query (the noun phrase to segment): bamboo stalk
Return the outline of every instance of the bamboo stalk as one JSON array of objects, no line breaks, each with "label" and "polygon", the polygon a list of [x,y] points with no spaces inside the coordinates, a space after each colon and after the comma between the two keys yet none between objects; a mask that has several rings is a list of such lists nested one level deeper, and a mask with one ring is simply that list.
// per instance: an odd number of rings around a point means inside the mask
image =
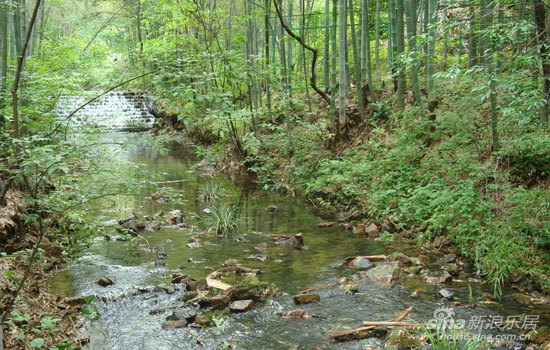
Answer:
[{"label": "bamboo stalk", "polygon": [[332,17],[331,40],[331,81],[330,110],[330,114],[331,122],[334,123],[337,118],[335,105],[336,95],[337,73],[337,43],[336,39],[337,11],[337,0],[332,0]]},{"label": "bamboo stalk", "polygon": [[410,72],[412,85],[413,89],[413,93],[416,103],[420,110],[421,117],[425,117],[426,114],[423,101],[421,92],[420,87],[418,75],[418,67],[416,55],[416,38],[414,34],[414,30],[415,26],[413,18],[416,15],[412,3],[412,2],[416,0],[407,0],[406,6],[407,30],[407,35],[408,41],[409,51],[413,57],[410,66]]},{"label": "bamboo stalk", "polygon": [[428,54],[428,92],[429,100],[431,101],[435,100],[435,80],[434,76],[435,72],[435,48],[436,42],[435,38],[436,34],[435,27],[437,18],[436,9],[436,0],[428,0],[429,15],[429,19],[430,27],[429,25]]},{"label": "bamboo stalk", "polygon": [[329,28],[330,22],[330,0],[325,0],[325,31],[324,35],[325,37],[324,48],[323,63],[324,67],[323,76],[323,83],[325,86],[329,85],[330,79],[329,53],[330,47],[330,26]]},{"label": "bamboo stalk", "polygon": [[[401,57],[404,53],[404,24],[403,20],[404,10],[404,0],[397,0],[396,22],[397,40],[397,54]],[[398,100],[398,106],[400,111],[405,111],[405,74],[404,67],[399,67],[397,86]]]},{"label": "bamboo stalk", "polygon": [[382,0],[376,0],[376,23],[375,46],[375,55],[376,75],[376,79],[378,83],[379,83],[381,79],[380,64],[380,21],[381,23],[380,16],[380,5],[381,7],[380,1]]},{"label": "bamboo stalk", "polygon": [[339,0],[339,4],[338,8],[339,14],[339,29],[338,33],[339,43],[339,108],[339,121],[344,122],[345,124],[346,118],[346,54],[347,50],[346,39],[346,0]]},{"label": "bamboo stalk", "polygon": [[356,89],[358,101],[360,115],[363,116],[364,114],[364,107],[361,89],[362,83],[361,73],[361,69],[359,61],[359,54],[357,44],[356,32],[354,14],[353,4],[353,0],[349,0],[349,15],[351,30],[351,35],[352,45],[354,64],[354,71],[356,83]]}]

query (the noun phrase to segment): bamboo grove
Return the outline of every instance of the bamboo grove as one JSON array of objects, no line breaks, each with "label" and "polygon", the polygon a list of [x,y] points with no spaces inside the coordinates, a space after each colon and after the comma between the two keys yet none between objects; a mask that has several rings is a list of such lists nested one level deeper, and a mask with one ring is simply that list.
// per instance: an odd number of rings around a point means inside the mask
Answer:
[{"label": "bamboo grove", "polygon": [[[344,127],[354,104],[361,119],[376,111],[377,98],[387,86],[393,86],[396,108],[400,111],[412,109],[422,117],[435,119],[438,100],[437,83],[456,71],[484,73],[492,117],[493,148],[498,149],[499,100],[496,78],[499,74],[519,70],[532,76],[539,93],[540,122],[548,122],[548,96],[550,89],[550,66],[547,49],[548,6],[543,1],[455,0],[327,0],[323,3],[313,0],[266,0],[262,3],[250,1],[183,1],[126,1],[117,3],[113,12],[89,39],[84,52],[110,23],[118,21],[125,28],[117,43],[127,48],[129,62],[144,71],[162,67],[166,73],[142,82],[144,90],[160,83],[170,85],[182,101],[195,101],[199,94],[203,100],[201,113],[221,117],[227,133],[236,135],[236,116],[222,117],[230,112],[227,105],[240,110],[240,121],[250,124],[250,129],[256,132],[261,115],[269,119],[284,116],[291,142],[295,98],[305,99],[309,114],[315,113],[312,104],[327,107],[331,120]],[[3,0],[0,7],[1,71],[1,90],[7,95],[29,20],[32,0]],[[44,32],[51,11],[57,3],[45,1],[40,10],[27,52],[29,56],[40,55]],[[63,37],[67,28],[59,28],[57,35]],[[412,92],[413,104],[407,102],[408,92]],[[2,120],[14,118],[5,115]]]}]

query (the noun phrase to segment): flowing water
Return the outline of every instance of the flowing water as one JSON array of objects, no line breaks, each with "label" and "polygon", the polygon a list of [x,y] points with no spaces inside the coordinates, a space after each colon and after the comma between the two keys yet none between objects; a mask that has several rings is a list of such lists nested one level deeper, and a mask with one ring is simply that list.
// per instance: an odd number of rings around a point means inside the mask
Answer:
[{"label": "flowing water", "polygon": [[[397,250],[413,257],[420,253],[415,247],[405,244],[388,246],[364,237],[358,237],[339,227],[320,229],[317,225],[323,221],[306,201],[279,194],[257,190],[242,179],[207,175],[198,168],[199,163],[189,148],[175,143],[166,155],[160,155],[147,146],[135,146],[117,153],[117,162],[142,164],[139,177],[161,179],[162,184],[145,186],[130,196],[118,195],[88,205],[88,222],[105,224],[105,232],[95,238],[91,248],[87,249],[51,282],[51,290],[67,296],[98,296],[99,319],[86,322],[85,334],[90,337],[89,349],[290,349],[313,349],[317,347],[344,349],[382,348],[383,340],[374,338],[338,343],[331,342],[328,338],[331,332],[360,326],[362,321],[380,321],[393,319],[409,306],[415,307],[410,316],[416,320],[433,319],[434,310],[442,306],[454,307],[436,297],[438,287],[426,284],[419,278],[408,278],[387,287],[374,283],[361,283],[359,293],[348,295],[337,286],[319,290],[321,301],[303,306],[312,314],[318,316],[310,320],[294,321],[283,319],[279,313],[296,308],[291,298],[301,290],[358,272],[338,265],[346,256],[385,254]],[[177,307],[182,307],[183,285],[170,285],[170,276],[175,271],[181,271],[197,278],[203,278],[211,272],[220,268],[226,259],[238,259],[243,266],[262,270],[259,280],[274,283],[284,294],[245,313],[226,315],[223,327],[196,328],[190,327],[172,330],[161,329],[162,322]],[[175,209],[182,210],[195,228],[167,226],[158,231],[142,233],[152,251],[131,250],[131,244],[117,240],[116,221],[133,213],[139,216],[152,215],[162,210],[167,213]],[[204,211],[212,205],[198,200],[199,188],[210,182],[219,184],[227,194],[220,201],[238,206],[240,222],[237,230],[226,238],[203,233],[196,228],[207,215]],[[456,307],[457,316],[466,320],[483,315],[501,315],[538,314],[548,325],[548,310],[533,310],[506,297],[502,303],[483,304],[481,295],[489,291],[473,282],[471,296],[478,305],[475,309]],[[274,246],[267,234],[292,235],[302,232],[308,249],[300,251],[284,246]],[[471,305],[469,284],[457,282],[444,286],[456,294],[455,299]],[[181,200],[161,203],[152,199],[163,187],[181,195]],[[130,141],[142,134],[105,133],[105,140]],[[117,284],[104,288],[95,282],[104,276],[114,277]],[[200,241],[201,247],[190,248],[186,245],[192,236]],[[255,245],[267,241],[270,247],[266,252],[256,250]],[[122,110],[115,126],[125,125]],[[272,212],[264,209],[273,204],[280,209]],[[165,266],[158,264],[160,253],[164,255]],[[415,296],[410,295],[419,287],[426,289]],[[98,115],[104,115],[101,105],[96,105]],[[159,313],[149,314],[153,310],[164,310]],[[111,236],[110,241],[104,238],[105,233]]]},{"label": "flowing water", "polygon": [[[133,92],[112,92],[102,97],[98,100],[81,108],[71,119],[72,125],[76,127],[83,124],[92,125],[105,129],[112,129],[120,131],[134,131],[147,129],[152,126],[154,119],[153,115],[149,111],[146,106],[146,101],[143,95]],[[58,107],[58,114],[67,116],[73,110],[85,104],[87,99],[83,97],[79,98],[66,97],[59,100]],[[91,92],[90,95],[95,96],[99,94]]]}]

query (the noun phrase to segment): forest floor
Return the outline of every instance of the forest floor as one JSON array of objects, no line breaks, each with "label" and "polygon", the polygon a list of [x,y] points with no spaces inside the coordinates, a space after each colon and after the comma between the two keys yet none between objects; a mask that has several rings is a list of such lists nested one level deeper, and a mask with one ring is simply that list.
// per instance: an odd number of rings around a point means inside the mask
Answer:
[{"label": "forest floor", "polygon": [[[25,222],[26,211],[22,204],[22,193],[15,191],[9,191],[7,197],[7,204],[0,209],[0,241],[3,246],[2,258],[0,262],[0,287],[1,294],[0,309],[3,313],[10,306],[10,315],[6,319],[3,330],[4,348],[9,349],[52,348],[69,349],[82,342],[78,337],[78,330],[81,326],[80,310],[85,303],[84,298],[66,298],[58,296],[49,292],[48,281],[56,272],[64,260],[63,248],[56,243],[54,238],[43,237],[39,250],[23,288],[18,292],[18,287],[26,272],[31,252],[39,238],[38,229]],[[17,298],[11,308],[12,299],[16,294]]]}]

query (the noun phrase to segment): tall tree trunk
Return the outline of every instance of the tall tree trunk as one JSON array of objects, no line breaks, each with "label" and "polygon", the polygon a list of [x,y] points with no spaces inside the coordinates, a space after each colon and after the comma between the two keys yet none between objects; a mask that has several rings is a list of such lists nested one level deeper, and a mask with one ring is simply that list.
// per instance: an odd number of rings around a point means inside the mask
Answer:
[{"label": "tall tree trunk", "polygon": [[429,13],[428,22],[430,23],[428,33],[429,31],[428,48],[428,93],[430,101],[434,101],[436,97],[435,94],[435,80],[434,76],[435,72],[435,62],[436,28],[435,28],[437,19],[436,12],[436,0],[428,0]]},{"label": "tall tree trunk", "polygon": [[544,102],[543,106],[541,107],[540,120],[543,123],[547,123],[549,120],[550,88],[550,54],[546,24],[546,10],[544,2],[540,0],[535,1],[535,16],[537,27],[540,58],[542,65],[542,75],[543,79],[542,86]]},{"label": "tall tree trunk", "polygon": [[346,0],[339,0],[339,29],[338,33],[339,41],[339,120],[345,123],[346,119],[346,53],[347,49],[346,38]]},{"label": "tall tree trunk", "polygon": [[[521,55],[523,51],[523,38],[521,30],[518,30],[516,34],[516,42],[514,46],[514,54],[518,54]],[[518,22],[521,26],[525,19],[526,9],[526,0],[520,0],[520,2],[518,12]]]},{"label": "tall tree trunk", "polygon": [[418,74],[418,64],[416,56],[416,37],[414,34],[415,23],[413,17],[417,16],[414,10],[414,5],[411,3],[416,0],[407,0],[406,6],[407,30],[408,45],[410,54],[413,58],[411,64],[410,70],[411,74],[411,80],[413,89],[413,93],[416,103],[419,108],[421,117],[425,117],[425,112],[424,103],[422,99],[422,94],[420,88]]},{"label": "tall tree trunk", "polygon": [[[375,32],[376,30],[375,39],[375,55],[376,75],[376,79],[379,83],[381,79],[380,64],[380,23],[381,21],[380,16],[380,12],[381,0],[376,0],[376,27]],[[373,88],[375,87],[370,87]]]},{"label": "tall tree trunk", "polygon": [[[269,40],[270,36],[269,32],[270,28],[270,19],[269,21],[271,6],[271,0],[264,0],[264,9],[265,11],[264,18],[264,68],[266,73],[269,72],[270,48],[270,44]],[[272,111],[271,94],[269,80],[269,74],[267,74],[265,79],[266,101],[268,112],[268,118],[272,119]]]},{"label": "tall tree trunk", "polygon": [[[293,41],[288,39],[287,44],[287,68],[288,72],[287,77],[287,83],[290,89],[292,88],[292,84],[291,73],[293,70]],[[287,0],[287,5],[288,19],[287,23],[290,28],[292,28],[293,22],[293,7],[292,0]]]},{"label": "tall tree trunk", "polygon": [[361,52],[362,60],[361,64],[362,72],[361,86],[362,90],[368,82],[368,88],[370,97],[372,102],[375,102],[374,88],[373,84],[372,73],[372,67],[370,45],[370,34],[368,10],[368,0],[361,0],[362,7],[363,29],[363,35]]},{"label": "tall tree trunk", "polygon": [[334,123],[337,119],[335,103],[336,99],[337,75],[337,38],[336,34],[337,28],[337,19],[338,15],[337,10],[338,0],[332,0],[332,17],[331,40],[331,81],[330,110],[330,114],[331,122]]},{"label": "tall tree trunk", "polygon": [[16,54],[16,58],[20,58],[18,57],[21,56],[22,47],[21,42],[21,34],[20,13],[20,9],[19,2],[15,1],[14,2],[16,6],[13,10],[13,29],[14,39]]},{"label": "tall tree trunk", "polygon": [[[41,21],[38,22],[33,28],[32,34],[31,35],[31,39],[29,55],[33,57],[35,50],[38,38],[39,30],[39,26],[41,25]],[[39,14],[37,15],[43,18],[43,7],[42,5],[39,9]]]},{"label": "tall tree trunk", "polygon": [[[423,12],[422,33],[427,37],[429,36],[428,31],[429,26],[430,22],[429,17],[430,19],[429,12],[429,1],[432,1],[430,0],[422,0],[423,2]],[[423,51],[425,56],[428,57],[429,55],[429,43],[428,45],[429,38],[428,41],[425,41]],[[426,64],[425,68],[426,80],[427,82],[429,80],[428,73],[428,60],[426,60],[425,64]]]},{"label": "tall tree trunk", "polygon": [[350,22],[351,30],[351,35],[352,45],[354,64],[354,72],[356,84],[356,88],[359,108],[359,110],[361,117],[364,116],[364,102],[362,97],[361,80],[361,67],[359,61],[359,54],[357,44],[356,32],[354,15],[353,0],[349,0],[349,10],[348,10]]},{"label": "tall tree trunk", "polygon": [[325,22],[324,45],[324,58],[323,62],[324,66],[323,77],[323,84],[328,87],[330,80],[330,63],[329,59],[330,41],[330,27],[329,29],[330,21],[330,0],[325,0]]},{"label": "tall tree trunk", "polygon": [[20,135],[19,132],[19,122],[18,99],[18,92],[21,75],[23,67],[23,60],[27,50],[29,44],[31,33],[35,23],[37,15],[41,2],[41,0],[37,0],[23,44],[20,54],[17,61],[17,66],[15,74],[14,81],[12,88],[12,100],[13,120],[14,134],[16,153],[18,157],[21,152],[21,146],[17,141]]},{"label": "tall tree trunk", "polygon": [[[541,43],[539,41],[538,29],[539,25],[538,25],[536,17],[537,17],[536,10],[536,4],[535,0],[530,0],[530,9],[531,19],[533,26],[531,44],[532,42],[532,47],[535,51],[539,51],[539,47]],[[539,82],[540,68],[538,62],[534,62],[532,71],[533,75],[533,80],[537,85]]]},{"label": "tall tree trunk", "polygon": [[444,72],[447,68],[448,54],[448,37],[449,32],[448,11],[448,2],[449,1],[445,0],[444,9],[444,64],[443,68]]},{"label": "tall tree trunk", "polygon": [[[1,68],[0,89],[0,93],[8,90],[7,82],[7,75],[8,67],[7,63],[8,59],[8,50],[9,46],[8,31],[8,5],[9,4],[5,3],[0,6],[0,31],[2,38]],[[3,126],[3,119],[1,122]]]},{"label": "tall tree trunk", "polygon": [[[280,44],[280,57],[282,68],[282,77],[283,93],[287,95],[284,108],[285,110],[285,114],[287,137],[287,141],[290,150],[292,147],[292,140],[290,120],[291,116],[289,103],[291,99],[291,89],[288,77],[289,73],[287,65],[287,57],[286,49],[287,45],[284,39],[283,23],[281,20],[281,32],[282,34]],[[282,0],[273,0],[276,1],[281,1],[280,6],[282,6]]]},{"label": "tall tree trunk", "polygon": [[344,33],[345,41],[345,65],[346,83],[346,87],[347,91],[351,91],[351,75],[349,63],[349,57],[348,36],[348,21],[347,16],[348,12],[347,5],[347,1],[345,0],[346,4],[345,8],[345,12],[344,16],[345,16],[344,24],[343,24],[345,29]]},{"label": "tall tree trunk", "polygon": [[147,100],[145,97],[146,89],[146,77],[145,79],[146,64],[144,54],[144,42],[142,34],[141,25],[141,0],[137,0],[137,29],[139,45],[139,55],[142,67],[142,92],[145,104]]},{"label": "tall tree trunk", "polygon": [[[492,142],[492,150],[496,153],[499,149],[498,120],[498,111],[496,87],[496,75],[494,63],[494,43],[492,39],[488,39],[483,47],[487,47],[485,60],[490,80],[489,84],[490,92],[491,118]],[[490,31],[494,20],[494,5],[492,1],[484,2],[482,10],[484,14],[484,29]]]},{"label": "tall tree trunk", "polygon": [[478,53],[477,44],[477,26],[476,13],[474,2],[475,1],[471,0],[469,6],[469,13],[470,17],[469,26],[468,51],[468,66],[471,67],[476,66],[478,62],[477,51]]},{"label": "tall tree trunk", "polygon": [[[15,41],[15,29],[14,18],[13,13],[8,12],[8,26],[9,44],[10,42],[9,49],[9,54],[10,60],[11,62],[15,62],[17,61],[17,57]],[[10,63],[9,67],[9,71],[13,74],[15,73],[15,65]]]},{"label": "tall tree trunk", "polygon": [[391,36],[391,45],[389,45],[388,55],[389,59],[389,63],[391,68],[392,77],[394,88],[394,92],[397,91],[398,87],[397,77],[396,70],[395,58],[397,54],[397,27],[396,18],[397,18],[395,0],[389,0],[388,13],[390,17],[391,29],[391,34],[388,35]]},{"label": "tall tree trunk", "polygon": [[[497,70],[500,72],[502,64],[502,58],[503,54],[504,46],[501,41],[496,45],[497,63]],[[497,18],[498,18],[497,24],[501,26],[504,25],[504,4],[500,2],[497,4],[498,8],[498,14]],[[504,37],[502,30],[499,30],[499,35],[503,36]]]},{"label": "tall tree trunk", "polygon": [[[403,19],[404,11],[404,0],[397,0],[396,22],[397,30],[397,53],[399,58],[403,58],[405,46],[404,39],[404,23]],[[397,88],[398,98],[398,106],[400,111],[405,111],[405,67],[400,64],[398,78],[398,84]]]}]

